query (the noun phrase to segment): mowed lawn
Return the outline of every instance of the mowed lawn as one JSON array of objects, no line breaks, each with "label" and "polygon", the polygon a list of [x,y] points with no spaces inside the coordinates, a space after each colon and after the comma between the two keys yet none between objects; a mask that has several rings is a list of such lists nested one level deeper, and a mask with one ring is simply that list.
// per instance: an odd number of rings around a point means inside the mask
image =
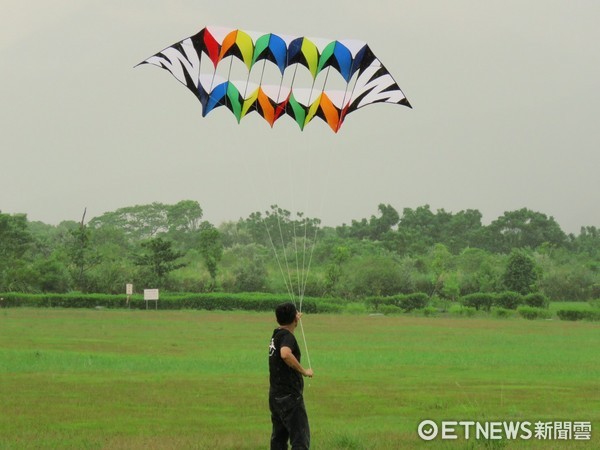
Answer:
[{"label": "mowed lawn", "polygon": [[[492,448],[600,448],[600,325],[596,323],[514,319],[346,315],[305,315],[304,326],[315,377],[306,383],[305,393],[314,449]],[[0,449],[54,448],[113,449],[268,449],[270,423],[267,401],[268,381],[268,345],[275,323],[273,314],[240,312],[36,309],[0,309]],[[593,440],[586,442],[564,441],[421,441],[416,430],[423,419],[490,421],[591,421]]]}]

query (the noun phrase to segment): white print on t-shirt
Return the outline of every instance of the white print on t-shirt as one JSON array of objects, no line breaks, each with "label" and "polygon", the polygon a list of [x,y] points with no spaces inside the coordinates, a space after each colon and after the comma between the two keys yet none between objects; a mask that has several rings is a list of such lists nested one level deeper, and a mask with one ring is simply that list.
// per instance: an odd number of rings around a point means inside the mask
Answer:
[{"label": "white print on t-shirt", "polygon": [[269,356],[273,356],[275,354],[276,348],[274,342],[274,338],[272,338],[269,347]]}]

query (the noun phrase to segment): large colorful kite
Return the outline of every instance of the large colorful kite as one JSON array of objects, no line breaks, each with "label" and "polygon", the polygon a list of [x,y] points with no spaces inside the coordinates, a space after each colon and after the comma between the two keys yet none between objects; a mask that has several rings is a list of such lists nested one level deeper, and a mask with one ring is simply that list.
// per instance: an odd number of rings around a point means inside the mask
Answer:
[{"label": "large colorful kite", "polygon": [[226,106],[239,121],[250,112],[256,111],[272,126],[283,115],[290,115],[302,130],[315,116],[322,119],[337,133],[348,114],[366,105],[381,102],[411,106],[397,83],[365,42],[353,40],[325,40],[246,31],[210,26],[154,55],[141,63],[155,65],[167,70],[194,93],[201,103],[203,117],[219,106]]}]

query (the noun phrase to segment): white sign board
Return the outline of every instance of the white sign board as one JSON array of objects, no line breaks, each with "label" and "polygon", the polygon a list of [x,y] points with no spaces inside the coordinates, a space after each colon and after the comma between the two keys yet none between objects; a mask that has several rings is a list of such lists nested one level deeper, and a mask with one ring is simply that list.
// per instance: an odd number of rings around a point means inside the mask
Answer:
[{"label": "white sign board", "polygon": [[159,299],[159,290],[157,289],[144,289],[144,300],[149,301],[158,301]]},{"label": "white sign board", "polygon": [[126,284],[126,295],[133,295],[133,284]]},{"label": "white sign board", "polygon": [[148,301],[155,301],[155,309],[157,309],[158,302],[159,298],[159,290],[157,289],[144,289],[144,299],[146,302],[146,309],[148,309]]}]

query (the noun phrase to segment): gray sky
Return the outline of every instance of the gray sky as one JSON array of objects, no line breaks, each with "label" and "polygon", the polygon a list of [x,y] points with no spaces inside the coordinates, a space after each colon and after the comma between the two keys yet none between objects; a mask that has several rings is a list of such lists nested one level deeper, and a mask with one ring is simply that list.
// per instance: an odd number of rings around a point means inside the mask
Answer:
[{"label": "gray sky", "polygon": [[[398,211],[426,204],[454,212],[470,208],[481,210],[486,224],[508,211],[526,207],[553,216],[565,231],[577,233],[582,225],[600,226],[600,129],[597,118],[600,101],[600,59],[598,55],[600,4],[597,0],[408,1],[394,0],[363,2],[308,0],[302,2],[154,0],[0,0],[0,211],[7,213],[25,212],[30,219],[53,223],[79,219],[86,206],[89,218],[125,206],[192,199],[200,202],[207,220],[217,224],[269,208],[272,203],[320,217],[330,226],[375,214],[378,203],[391,203]],[[291,118],[282,118],[273,129],[254,113],[237,124],[233,115],[223,107],[203,119],[199,102],[167,72],[151,66],[132,68],[135,64],[179,40],[196,33],[207,24],[310,37],[365,39],[402,88],[415,109],[377,103],[349,115],[337,136],[318,118],[301,133]]]}]

